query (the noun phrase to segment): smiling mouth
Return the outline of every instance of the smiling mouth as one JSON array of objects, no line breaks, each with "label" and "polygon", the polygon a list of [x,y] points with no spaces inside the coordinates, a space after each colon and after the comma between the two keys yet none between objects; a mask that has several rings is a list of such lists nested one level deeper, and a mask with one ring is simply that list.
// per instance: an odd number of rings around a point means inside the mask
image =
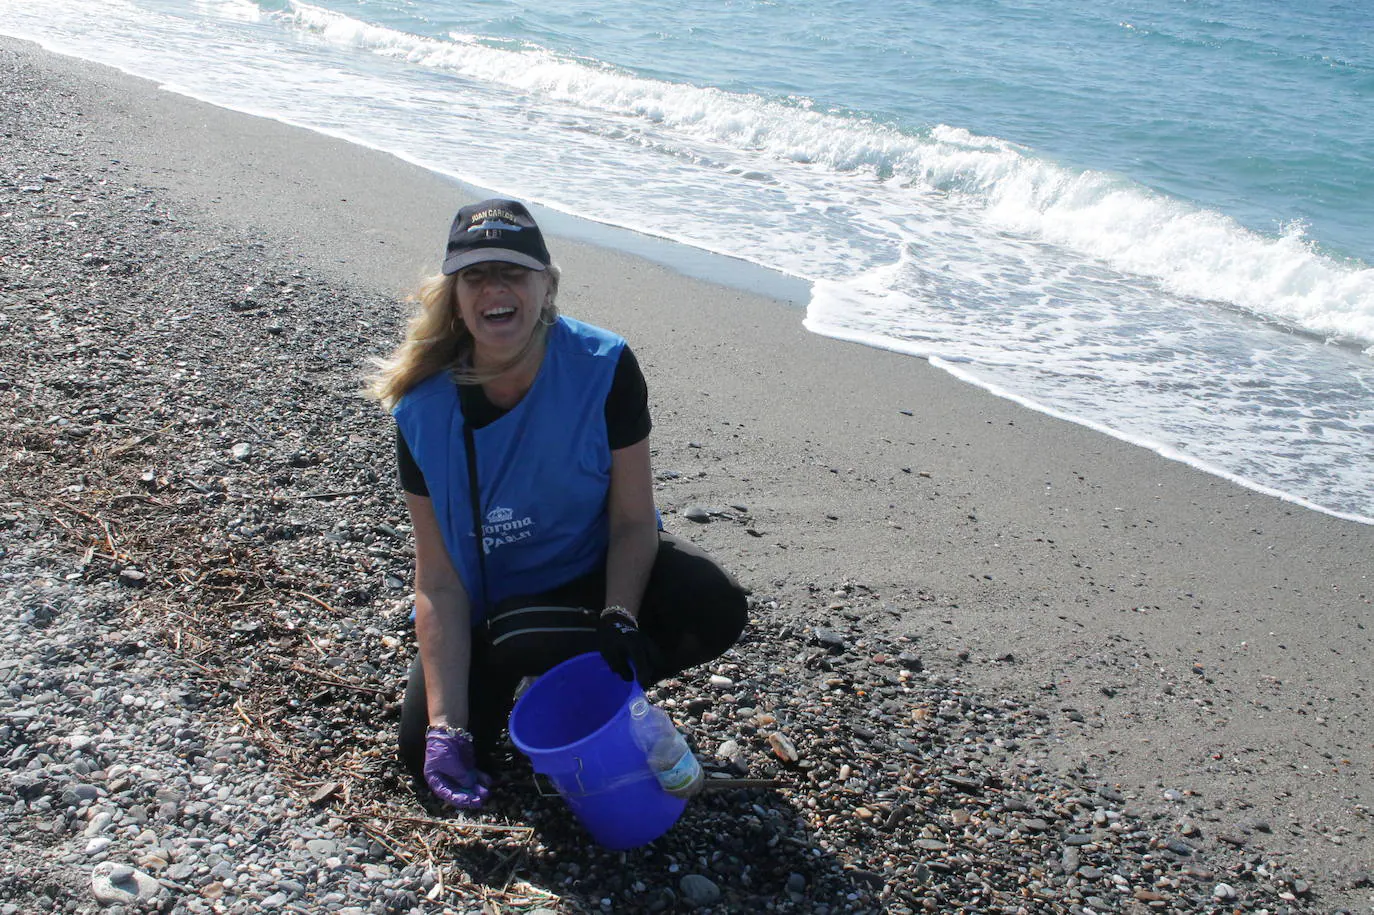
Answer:
[{"label": "smiling mouth", "polygon": [[484,320],[496,322],[503,322],[508,320],[514,316],[516,312],[515,308],[508,306],[503,306],[486,311],[482,315]]}]

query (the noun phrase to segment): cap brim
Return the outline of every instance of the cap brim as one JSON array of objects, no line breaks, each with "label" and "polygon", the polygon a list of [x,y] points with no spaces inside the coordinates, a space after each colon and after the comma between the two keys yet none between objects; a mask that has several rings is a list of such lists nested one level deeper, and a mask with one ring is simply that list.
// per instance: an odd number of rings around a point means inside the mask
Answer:
[{"label": "cap brim", "polygon": [[515,264],[532,270],[545,271],[547,265],[527,254],[509,249],[492,247],[470,251],[448,258],[442,266],[442,273],[446,275],[454,274],[467,267],[483,262],[501,262]]}]

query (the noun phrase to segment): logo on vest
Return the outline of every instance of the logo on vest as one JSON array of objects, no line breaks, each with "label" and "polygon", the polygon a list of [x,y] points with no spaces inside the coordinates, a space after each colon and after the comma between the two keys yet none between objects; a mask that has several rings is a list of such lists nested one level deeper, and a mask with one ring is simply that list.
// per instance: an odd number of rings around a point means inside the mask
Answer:
[{"label": "logo on vest", "polygon": [[533,533],[534,521],[529,516],[516,520],[514,511],[507,507],[496,506],[486,513],[486,523],[482,525],[483,539],[483,552],[488,555],[503,546],[530,538]]}]

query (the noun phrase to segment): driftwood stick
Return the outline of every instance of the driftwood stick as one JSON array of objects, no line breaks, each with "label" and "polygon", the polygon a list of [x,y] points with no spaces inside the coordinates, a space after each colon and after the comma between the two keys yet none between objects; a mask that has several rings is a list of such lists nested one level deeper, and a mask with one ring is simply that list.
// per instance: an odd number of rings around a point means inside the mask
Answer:
[{"label": "driftwood stick", "polygon": [[746,789],[759,788],[779,788],[783,783],[781,779],[771,778],[707,778],[703,783],[701,791],[712,790]]},{"label": "driftwood stick", "polygon": [[287,590],[286,593],[306,599],[316,604],[332,614],[336,615],[341,615],[339,611],[324,601],[308,593],[291,590]]},{"label": "driftwood stick", "polygon": [[391,691],[361,685],[332,675],[308,666],[299,661],[277,654],[266,654],[267,657],[296,672],[310,675],[318,680],[331,685],[369,694],[378,695],[387,694]]},{"label": "driftwood stick", "polygon": [[314,638],[309,633],[302,630],[305,637],[310,644],[322,658],[326,658],[327,654]]},{"label": "driftwood stick", "polygon": [[240,716],[249,727],[255,731],[260,730],[256,724],[247,713],[243,707],[241,698],[235,701],[233,708]]},{"label": "driftwood stick", "polygon": [[344,820],[362,822],[368,819],[381,819],[392,823],[428,826],[442,829],[467,830],[482,832],[494,832],[528,836],[533,834],[533,826],[511,826],[496,824],[475,823],[419,817],[397,814],[374,813],[368,814],[343,815]]},{"label": "driftwood stick", "polygon": [[98,516],[60,500],[54,500],[50,504],[60,506],[72,512],[97,524],[102,530],[105,535],[105,541],[110,554],[118,557],[118,552],[114,543],[109,525]]},{"label": "driftwood stick", "polygon": [[291,669],[301,673],[306,673],[325,683],[335,686],[373,695],[387,695],[391,691],[366,686],[331,676],[300,663],[291,664]]},{"label": "driftwood stick", "polygon": [[170,423],[157,430],[150,431],[135,439],[130,439],[108,450],[104,455],[106,459],[115,457],[135,448],[152,439],[171,428],[176,423]]},{"label": "driftwood stick", "polygon": [[161,507],[167,507],[167,503],[163,502],[145,494],[134,493],[114,495],[110,500],[111,506],[124,501],[140,501]]},{"label": "driftwood stick", "polygon": [[251,607],[270,605],[276,603],[272,598],[252,601],[236,602],[226,603],[219,605],[219,609],[225,610],[234,609],[239,609]]},{"label": "driftwood stick", "polygon": [[393,843],[387,834],[363,821],[362,827],[366,833],[396,856],[408,863],[412,863],[414,859],[413,855],[399,848],[397,844]]}]

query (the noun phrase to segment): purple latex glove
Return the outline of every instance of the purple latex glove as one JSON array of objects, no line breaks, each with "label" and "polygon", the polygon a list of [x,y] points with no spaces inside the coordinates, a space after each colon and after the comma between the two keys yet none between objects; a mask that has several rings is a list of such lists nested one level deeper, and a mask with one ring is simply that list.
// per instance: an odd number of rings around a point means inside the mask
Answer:
[{"label": "purple latex glove", "polygon": [[471,735],[465,729],[431,728],[427,731],[423,772],[426,783],[440,800],[458,809],[479,809],[489,795],[490,778],[476,767],[474,749]]}]

